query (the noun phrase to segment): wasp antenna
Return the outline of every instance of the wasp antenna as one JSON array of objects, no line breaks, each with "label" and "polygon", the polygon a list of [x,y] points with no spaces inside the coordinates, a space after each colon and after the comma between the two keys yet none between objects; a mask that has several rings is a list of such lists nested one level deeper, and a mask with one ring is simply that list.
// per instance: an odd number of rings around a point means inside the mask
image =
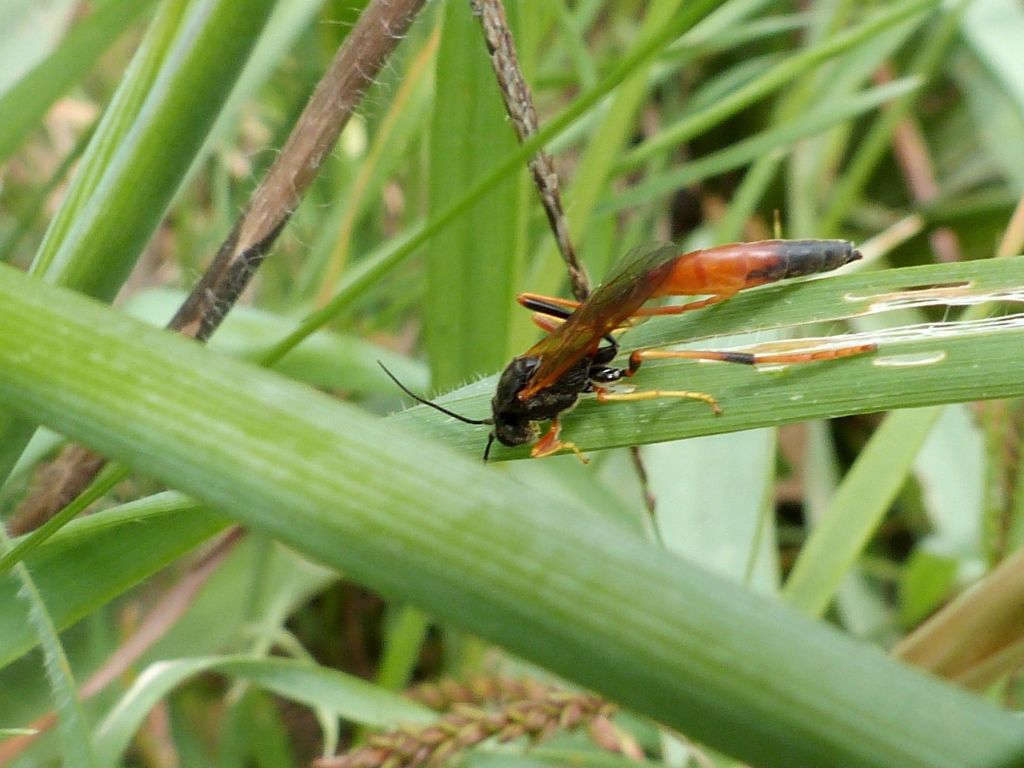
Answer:
[{"label": "wasp antenna", "polygon": [[493,423],[491,419],[473,419],[463,416],[426,399],[410,390],[379,360],[376,360],[378,364],[387,375],[403,392],[416,401],[432,408],[465,423],[475,425],[481,425]]},{"label": "wasp antenna", "polygon": [[486,463],[489,458],[490,451],[496,436],[494,430],[489,434],[488,438],[483,455],[483,462]]}]

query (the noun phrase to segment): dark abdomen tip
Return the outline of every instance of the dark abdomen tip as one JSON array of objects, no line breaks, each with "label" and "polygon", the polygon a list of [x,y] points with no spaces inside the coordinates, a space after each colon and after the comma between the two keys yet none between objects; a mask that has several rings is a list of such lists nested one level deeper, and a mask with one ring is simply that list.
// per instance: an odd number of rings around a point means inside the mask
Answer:
[{"label": "dark abdomen tip", "polygon": [[861,253],[854,249],[852,242],[842,240],[795,240],[791,241],[781,241],[783,258],[785,265],[785,277],[788,278],[831,271],[862,257]]}]

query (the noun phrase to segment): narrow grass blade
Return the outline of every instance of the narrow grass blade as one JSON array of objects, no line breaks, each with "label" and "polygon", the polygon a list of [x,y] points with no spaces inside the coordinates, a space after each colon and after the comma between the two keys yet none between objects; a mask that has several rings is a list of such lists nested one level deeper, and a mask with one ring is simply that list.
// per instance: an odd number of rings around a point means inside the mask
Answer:
[{"label": "narrow grass blade", "polygon": [[1024,32],[1024,12],[1019,5],[1011,0],[976,0],[969,4],[963,16],[962,29],[965,40],[978,58],[982,60],[1015,102],[1020,113],[1024,116],[1024,71],[1021,67],[1020,37]]},{"label": "narrow grass blade", "polygon": [[[27,625],[35,635],[36,640],[42,649],[42,659],[50,686],[53,705],[58,717],[58,726],[66,765],[72,768],[97,766],[102,765],[96,759],[77,696],[77,687],[53,620],[29,570],[24,564],[18,564],[12,577],[19,583],[17,600],[23,602],[27,608]],[[6,534],[0,530],[0,547],[6,550],[11,546]]]},{"label": "narrow grass blade", "polygon": [[684,119],[632,152],[618,163],[618,170],[623,171],[635,168],[652,156],[697,135],[728,117],[819,66],[825,61],[860,43],[881,31],[935,5],[934,0],[910,0],[890,7],[854,28],[841,32],[817,45],[785,59],[753,81],[729,95],[710,108]]},{"label": "narrow grass blade", "polygon": [[108,112],[93,138],[97,149],[88,149],[80,196],[70,195],[65,205],[69,214],[58,215],[33,267],[35,274],[45,274],[48,279],[109,300],[116,292],[169,205],[246,60],[251,47],[274,5],[273,0],[260,0],[242,5],[224,0],[211,0],[190,5],[178,23],[171,12],[162,33],[174,39],[153,39],[152,60],[144,49],[122,86],[123,100],[115,100],[117,109]]},{"label": "narrow grass blade", "polygon": [[317,665],[278,658],[255,659],[244,657],[202,657],[157,663],[145,670],[99,726],[96,736],[96,751],[101,765],[114,765],[119,761],[134,734],[152,707],[174,688],[200,674],[216,673],[248,681],[286,698],[314,707],[325,708],[351,721],[377,726],[395,725],[401,722],[428,722],[435,716],[430,711],[403,698],[355,677]]},{"label": "narrow grass blade", "polygon": [[828,607],[846,572],[860,554],[904,483],[913,461],[939,414],[938,408],[908,410],[891,414],[874,435],[841,484],[823,520],[815,527],[803,548],[783,589],[784,601],[810,616],[820,616]]},{"label": "narrow grass blade", "polygon": [[4,115],[3,125],[0,129],[0,165],[4,162],[39,123],[48,108],[72,85],[87,73],[95,61],[134,21],[153,4],[153,0],[110,0],[97,6],[94,11],[72,27],[66,39],[43,61],[0,96],[0,115]]},{"label": "narrow grass blade", "polygon": [[[511,176],[481,197],[464,214],[432,239],[429,249],[425,325],[426,346],[435,386],[448,388],[471,375],[496,368],[508,357],[506,343],[514,305],[513,299],[524,234],[525,172]],[[430,209],[437,212],[494,169],[496,159],[515,150],[517,140],[507,119],[492,73],[479,24],[467,3],[448,3],[444,9],[444,27],[437,62],[435,109],[430,141],[431,163],[429,191]]]},{"label": "narrow grass blade", "polygon": [[[177,494],[165,494],[72,522],[25,560],[43,600],[50,606],[50,619],[58,629],[63,629],[157,571],[224,528],[227,522],[222,516],[201,509],[193,502]],[[16,597],[17,586],[9,576],[0,581],[0,668],[5,666],[34,647],[38,641],[28,625],[25,608]]]},{"label": "narrow grass blade", "polygon": [[706,178],[720,174],[763,156],[786,151],[800,139],[814,135],[873,110],[889,100],[918,88],[922,84],[915,78],[907,78],[848,97],[839,107],[830,107],[826,110],[813,110],[789,122],[750,137],[728,148],[692,161],[675,170],[653,176],[602,205],[596,212],[606,214],[648,203]]}]

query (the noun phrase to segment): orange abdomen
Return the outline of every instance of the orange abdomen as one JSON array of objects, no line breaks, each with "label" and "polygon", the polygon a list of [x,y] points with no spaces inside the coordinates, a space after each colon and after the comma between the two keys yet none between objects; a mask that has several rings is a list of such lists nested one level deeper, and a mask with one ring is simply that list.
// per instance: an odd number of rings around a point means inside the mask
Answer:
[{"label": "orange abdomen", "polygon": [[706,295],[730,296],[743,289],[788,278],[830,271],[862,257],[850,242],[841,240],[767,240],[754,242],[730,244],[691,252],[679,257],[651,296],[686,295]]}]

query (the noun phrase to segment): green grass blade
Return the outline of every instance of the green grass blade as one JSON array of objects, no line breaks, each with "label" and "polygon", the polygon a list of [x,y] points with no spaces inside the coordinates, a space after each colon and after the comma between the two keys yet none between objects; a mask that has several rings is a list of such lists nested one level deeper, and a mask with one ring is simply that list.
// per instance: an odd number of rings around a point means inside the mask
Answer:
[{"label": "green grass blade", "polygon": [[[435,387],[448,388],[472,375],[497,368],[508,356],[505,341],[509,335],[518,265],[522,253],[525,196],[522,184],[526,173],[510,176],[480,198],[454,222],[432,238],[429,246],[424,336]],[[429,203],[432,211],[442,211],[476,181],[493,171],[496,159],[514,151],[517,143],[497,89],[480,27],[468,4],[456,2],[445,5],[442,39],[437,59],[435,108],[430,143]]]},{"label": "green grass blade", "polygon": [[[667,549],[764,594],[775,594],[779,580],[775,538],[770,530],[765,530],[765,496],[773,494],[776,438],[774,430],[752,430],[747,432],[713,436],[648,446],[643,449],[651,490],[657,502],[657,516],[660,538]],[[728,482],[723,482],[721,470],[728,467]]]},{"label": "green grass blade", "polygon": [[[1024,755],[1024,730],[1016,719],[977,698],[911,670],[832,630],[743,591],[631,536],[599,515],[515,483],[491,468],[279,377],[226,358],[189,341],[141,326],[102,305],[0,267],[0,388],[10,405],[201,500],[380,591],[501,644],[524,657],[741,759],[771,766],[1007,766]],[[990,371],[974,368],[974,391],[991,385]]]},{"label": "green grass blade", "polygon": [[970,3],[963,14],[962,34],[973,55],[959,55],[951,63],[950,72],[963,92],[974,122],[978,127],[978,138],[998,173],[1006,177],[1010,188],[1017,190],[1024,188],[1024,158],[1020,151],[1020,144],[1016,139],[1024,128],[1024,76],[1019,47],[1015,42],[1024,31],[1024,13],[1018,5],[997,0]]},{"label": "green grass blade", "polygon": [[[57,629],[63,629],[154,573],[225,527],[226,521],[222,516],[200,509],[195,503],[176,494],[165,494],[72,522],[25,560],[46,605],[50,605],[50,618]],[[28,626],[26,612],[16,595],[17,585],[8,577],[0,581],[0,668],[5,666],[34,647],[38,640]]]},{"label": "green grass blade", "polygon": [[7,160],[29,134],[36,129],[47,109],[72,85],[87,73],[97,58],[144,12],[152,5],[153,0],[108,0],[71,28],[66,38],[54,52],[0,96],[0,115],[4,116],[3,125],[0,129],[0,164]]},{"label": "green grass blade", "polygon": [[56,514],[26,536],[0,556],[0,577],[48,539],[61,528],[80,514],[109,491],[119,482],[127,477],[128,472],[122,467],[108,465],[97,478],[78,496]]},{"label": "green grass blade", "polygon": [[386,651],[381,660],[376,678],[377,684],[388,690],[402,690],[411,684],[416,666],[419,661],[423,644],[430,626],[430,618],[417,609],[407,606],[399,606],[388,625],[388,640],[385,645]]},{"label": "green grass blade", "polygon": [[[906,117],[914,102],[915,93],[910,93],[900,99],[888,109],[876,117],[859,142],[857,148],[838,179],[831,197],[818,220],[818,235],[825,237],[839,231],[841,223],[859,197],[871,174],[884,154],[889,151],[891,134],[900,120]],[[958,0],[937,20],[907,67],[906,74],[921,77],[926,84],[932,81],[958,31],[961,13],[970,0]]]},{"label": "green grass blade", "polygon": [[[13,575],[18,583],[18,595],[15,599],[24,602],[27,614],[26,625],[31,628],[42,651],[42,659],[50,686],[53,706],[57,713],[59,731],[66,765],[73,768],[103,765],[97,762],[89,735],[78,700],[77,687],[53,620],[29,570],[24,564],[18,564]],[[5,532],[0,531],[0,548],[7,551],[10,547],[10,541]]]},{"label": "green grass blade", "polygon": [[1024,70],[1021,66],[1020,37],[1024,32],[1024,12],[1019,5],[1009,0],[976,0],[968,5],[963,17],[962,32],[966,41],[1014,101],[1020,113],[1024,117]]},{"label": "green grass blade", "polygon": [[599,214],[611,213],[652,202],[658,198],[667,196],[686,186],[743,165],[766,155],[786,151],[799,140],[816,134],[855,118],[878,107],[891,99],[919,88],[921,84],[917,78],[906,78],[848,97],[840,106],[811,110],[795,119],[752,136],[727,148],[688,162],[678,169],[654,176],[617,195],[598,209]]},{"label": "green grass blade", "polygon": [[653,156],[698,135],[719,122],[819,66],[825,61],[872,37],[882,31],[928,9],[936,4],[933,0],[909,0],[888,8],[854,28],[841,32],[814,46],[788,57],[756,79],[735,91],[712,107],[686,118],[627,155],[618,165],[618,170],[625,171],[638,167]]},{"label": "green grass blade", "polygon": [[18,736],[30,736],[39,732],[35,729],[29,728],[0,728],[0,740],[11,737]]},{"label": "green grass blade", "polygon": [[[192,3],[178,24],[167,23],[174,31],[174,39],[161,57],[161,70],[152,72],[153,61],[146,61],[133,68],[139,77],[125,80],[125,115],[108,113],[94,138],[101,159],[89,169],[81,197],[69,198],[70,221],[59,217],[33,268],[36,274],[46,274],[48,279],[106,299],[113,297],[168,207],[247,58],[250,49],[274,5],[273,0],[260,0],[242,5],[224,0]],[[136,104],[140,84],[147,83],[145,100]],[[167,40],[153,46],[162,53]],[[130,125],[120,123],[122,117],[130,117]]]},{"label": "green grass blade", "polygon": [[[594,208],[606,188],[615,159],[621,152],[634,128],[637,112],[649,90],[648,66],[637,66],[636,71],[618,87],[611,97],[606,114],[589,137],[567,196],[570,229],[578,249],[585,241],[584,235],[588,230]],[[539,267],[545,272],[531,280],[531,289],[543,293],[555,290],[564,282],[565,268],[555,256],[557,249],[549,243],[543,250]],[[639,34],[641,38],[651,37],[686,5],[679,0],[657,0],[648,4]],[[587,266],[597,274],[604,274],[608,265],[599,263],[593,256],[599,249],[588,250]]]},{"label": "green grass blade", "polygon": [[[31,266],[31,272],[71,287],[83,289],[86,285],[76,285],[69,274],[57,263],[58,253],[78,220],[88,200],[92,198],[112,159],[125,139],[153,84],[160,66],[174,40],[188,4],[186,0],[169,0],[160,7],[115,94],[92,136],[57,213],[50,221],[45,235]],[[6,477],[36,427],[30,420],[0,417],[0,477]],[[96,264],[87,264],[83,271],[87,275],[91,270],[101,271],[107,259],[116,259],[119,255],[100,251]]]},{"label": "green grass blade", "polygon": [[186,0],[170,0],[159,7],[114,94],[98,123],[58,210],[51,220],[32,264],[33,274],[46,275],[55,282],[61,282],[63,276],[57,268],[56,257],[89,200],[95,193],[120,146],[125,140],[156,80],[162,63],[173,45],[188,6]]},{"label": "green grass blade", "polygon": [[[323,388],[341,390],[352,396],[367,396],[392,391],[393,385],[380,368],[377,361],[384,363],[403,383],[417,391],[425,391],[428,384],[424,366],[392,350],[350,334],[320,331],[307,338],[304,344],[273,366],[278,371],[294,379]],[[280,338],[296,328],[298,321],[250,306],[238,306],[231,312],[210,342],[211,347],[233,356],[259,363],[265,357],[268,339]],[[155,326],[163,327],[187,296],[184,292],[158,289],[136,294],[124,304],[124,311]]]},{"label": "green grass blade", "polygon": [[830,504],[826,516],[814,527],[797,560],[783,590],[783,597],[786,602],[807,615],[821,616],[828,607],[845,574],[860,554],[906,480],[912,463],[940,412],[938,408],[923,408],[890,414],[858,457]]}]

